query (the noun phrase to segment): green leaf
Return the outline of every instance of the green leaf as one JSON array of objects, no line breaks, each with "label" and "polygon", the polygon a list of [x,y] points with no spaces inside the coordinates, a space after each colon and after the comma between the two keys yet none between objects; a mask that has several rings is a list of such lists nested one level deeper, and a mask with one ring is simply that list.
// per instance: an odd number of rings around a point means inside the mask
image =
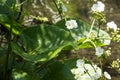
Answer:
[{"label": "green leaf", "polygon": [[[34,64],[35,66],[35,64],[28,62],[24,62],[22,63],[24,64],[20,64],[23,62],[20,62],[20,63],[17,67],[15,64],[16,68],[13,69],[13,75],[12,73],[13,79],[14,80],[75,80],[74,77],[75,76],[71,73],[70,68],[67,68],[69,67],[65,65],[58,61],[50,60],[52,61],[49,61],[45,63],[42,65],[38,66],[35,68]],[[18,66],[23,66],[20,68],[18,68]],[[31,68],[28,68],[29,67]]]},{"label": "green leaf", "polygon": [[[71,32],[72,37],[77,41],[79,46],[77,47],[80,48],[87,48],[94,47],[93,44],[89,43],[91,42],[84,43],[84,42],[87,38],[91,27],[91,25],[84,21],[79,19],[74,19],[72,20],[76,20],[76,21],[78,25],[78,27],[70,30],[68,30],[66,26],[65,27],[65,23],[67,20],[71,20],[69,19],[65,20],[62,20],[56,23],[55,25],[63,29]],[[108,43],[104,43],[105,40],[109,40],[110,38],[109,34],[106,32],[102,30],[99,30],[99,34],[98,32],[98,28],[96,27],[94,27],[89,37],[90,37],[91,41],[94,42],[95,45],[98,46],[103,46],[108,45]],[[100,37],[97,37],[98,36]]]},{"label": "green leaf", "polygon": [[90,25],[89,25],[85,22],[81,21],[83,20],[73,19],[75,20],[76,20],[76,21],[78,25],[78,27],[73,29],[68,30],[66,26],[65,27],[65,23],[67,20],[71,20],[70,19],[64,20],[64,19],[60,21],[55,24],[56,25],[61,28],[71,32],[72,35],[75,40],[78,40],[80,38],[85,37],[89,34],[86,33],[88,33],[90,29]]},{"label": "green leaf", "polygon": [[[89,48],[96,47],[93,45],[100,46],[105,46],[105,44],[98,40],[97,39],[86,42],[85,43],[86,39],[87,38],[81,38],[78,42],[78,47],[81,48]],[[93,42],[93,43],[92,44],[92,42]]]},{"label": "green leaf", "polygon": [[0,5],[1,5],[5,4],[6,0],[0,0]]},{"label": "green leaf", "polygon": [[[74,77],[74,76],[71,72],[69,68],[66,67],[68,66],[66,66],[60,62],[57,61],[55,62],[50,63],[42,68],[41,69],[39,72],[39,74],[43,75],[43,78],[42,76],[41,80],[75,80]],[[44,75],[43,74],[44,72]]]},{"label": "green leaf", "polygon": [[78,58],[73,58],[75,59],[70,59],[65,61],[64,64],[70,69],[76,68],[76,60],[77,62]]},{"label": "green leaf", "polygon": [[9,21],[8,17],[6,17],[8,16],[4,14],[0,14],[0,23],[4,23]]},{"label": "green leaf", "polygon": [[27,79],[28,75],[26,72],[20,71],[16,70],[18,71],[13,71],[12,76],[13,76],[13,80],[29,80]]},{"label": "green leaf", "polygon": [[33,72],[30,74],[22,70],[15,70],[11,73],[14,73],[12,74],[13,80],[39,80],[41,79],[37,76],[38,75]]},{"label": "green leaf", "polygon": [[35,70],[36,65],[34,63],[22,60],[22,61],[17,62],[16,60],[14,63],[16,65],[13,65],[13,69],[14,67],[12,74],[13,80],[40,80],[40,78],[38,74]]},{"label": "green leaf", "polygon": [[13,51],[17,54],[21,56],[25,59],[29,61],[36,62],[43,61],[47,61],[59,55],[57,54],[65,47],[70,45],[74,47],[75,45],[75,43],[69,32],[59,28],[55,26],[47,25],[43,25],[45,24],[39,26],[35,26],[27,29],[21,33],[19,37],[20,37],[20,41],[21,43],[24,47],[24,49],[22,48],[17,44],[13,42],[12,45]]}]

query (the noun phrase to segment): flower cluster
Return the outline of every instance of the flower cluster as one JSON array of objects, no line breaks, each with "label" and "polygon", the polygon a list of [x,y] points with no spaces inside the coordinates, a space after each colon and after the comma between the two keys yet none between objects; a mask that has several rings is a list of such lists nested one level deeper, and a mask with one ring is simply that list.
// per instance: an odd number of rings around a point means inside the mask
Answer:
[{"label": "flower cluster", "polygon": [[[78,61],[77,59],[76,66],[78,68],[75,68],[71,69],[71,72],[75,75],[75,79],[78,80],[97,80],[102,77],[102,72],[101,68],[100,68],[96,65],[95,64],[85,63],[85,61],[80,59]],[[104,75],[104,77],[108,79],[111,79],[111,77],[105,70]]]},{"label": "flower cluster", "polygon": [[67,29],[71,29],[79,27],[78,26],[78,25],[76,21],[77,20],[68,20],[68,22],[67,20],[65,24],[67,27]]},{"label": "flower cluster", "polygon": [[104,75],[107,79],[111,79],[111,77],[108,72],[106,72],[105,70]]},{"label": "flower cluster", "polygon": [[105,7],[104,3],[103,3],[99,1],[95,4],[93,4],[92,8],[91,6],[92,11],[97,12],[103,12]]},{"label": "flower cluster", "polygon": [[104,52],[104,49],[100,48],[102,47],[97,47],[95,49],[96,51],[95,56],[96,54],[99,58]]},{"label": "flower cluster", "polygon": [[115,22],[113,21],[107,23],[107,28],[109,29],[110,28],[114,30],[115,31],[117,31],[117,26]]},{"label": "flower cluster", "polygon": [[100,60],[108,58],[111,54],[111,48],[109,48],[106,50],[104,50],[104,49],[100,47],[96,47],[95,50],[96,51],[95,54]]},{"label": "flower cluster", "polygon": [[84,60],[79,59],[78,61],[77,59],[77,65],[76,63],[77,68],[74,68],[70,71],[75,75],[75,79],[78,80],[91,80],[91,78],[96,79],[100,78],[101,74],[101,69],[95,65],[87,64],[86,64]]},{"label": "flower cluster", "polygon": [[120,59],[116,59],[118,60],[114,60],[111,65],[112,67],[120,73]]}]

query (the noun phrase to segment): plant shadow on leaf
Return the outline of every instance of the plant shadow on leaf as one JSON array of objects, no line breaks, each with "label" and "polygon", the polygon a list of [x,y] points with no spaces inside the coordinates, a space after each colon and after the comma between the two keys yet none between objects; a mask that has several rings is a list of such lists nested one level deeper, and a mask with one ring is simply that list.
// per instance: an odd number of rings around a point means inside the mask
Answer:
[{"label": "plant shadow on leaf", "polygon": [[74,44],[74,40],[71,36],[69,32],[55,26],[51,25],[50,25],[43,24],[39,26],[35,26],[27,29],[21,33],[19,37],[20,37],[20,44],[21,44],[25,47],[24,48],[23,50],[20,45],[16,44],[14,41],[12,44],[13,51],[17,54],[21,56],[25,59],[29,61],[36,62],[43,61],[47,61],[57,56],[60,51],[65,47],[68,46],[73,46],[74,48],[75,42]]}]

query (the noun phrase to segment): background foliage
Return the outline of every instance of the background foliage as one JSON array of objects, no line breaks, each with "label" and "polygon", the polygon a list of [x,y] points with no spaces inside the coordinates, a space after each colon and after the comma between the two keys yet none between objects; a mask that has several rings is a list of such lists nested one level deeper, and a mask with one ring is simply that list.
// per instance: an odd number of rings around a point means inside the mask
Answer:
[{"label": "background foliage", "polygon": [[[70,60],[72,59],[64,60],[63,58],[59,59],[62,53],[66,50],[73,50],[71,49],[77,50],[81,48],[94,48],[93,43],[97,46],[103,46],[107,45],[103,42],[105,37],[109,38],[109,34],[102,30],[98,33],[98,28],[96,27],[93,28],[92,33],[88,42],[84,43],[87,38],[87,36],[89,32],[91,25],[86,21],[90,21],[87,18],[89,14],[85,14],[89,11],[88,10],[91,5],[86,3],[88,1],[83,1],[87,6],[82,5],[81,9],[76,10],[76,5],[74,4],[77,4],[77,6],[81,6],[81,0],[77,1],[78,3],[73,4],[74,0],[68,1],[70,2],[69,6],[65,0],[63,0],[64,3],[68,9],[67,15],[62,14],[63,17],[69,17],[64,19],[60,19],[60,15],[58,13],[57,8],[55,8],[54,2],[51,0],[50,1],[46,0],[42,1],[34,0],[18,0],[18,2],[15,0],[1,0],[0,3],[0,29],[1,35],[0,42],[0,78],[4,80],[34,80],[75,80],[73,75],[70,70],[71,68],[75,67],[75,65],[77,58]],[[69,20],[72,19],[76,20],[78,24],[78,28],[72,30],[68,30],[65,25],[66,20]],[[84,16],[85,21],[79,18],[83,17]],[[47,16],[48,20],[48,21],[44,20]],[[99,39],[95,37],[99,35]],[[77,19],[72,17],[78,17]],[[79,14],[81,14],[80,17],[79,16],[78,18]],[[74,11],[74,15],[72,15],[73,13]],[[58,22],[56,21],[61,20]]]}]

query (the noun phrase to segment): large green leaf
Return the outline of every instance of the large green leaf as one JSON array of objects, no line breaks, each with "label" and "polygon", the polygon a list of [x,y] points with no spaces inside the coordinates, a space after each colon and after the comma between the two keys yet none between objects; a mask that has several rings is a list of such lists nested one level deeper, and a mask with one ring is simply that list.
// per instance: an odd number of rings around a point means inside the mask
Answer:
[{"label": "large green leaf", "polygon": [[14,64],[16,65],[13,65],[13,69],[14,67],[12,74],[13,80],[40,80],[40,76],[38,74],[35,70],[36,65],[34,63],[27,61],[22,60],[24,61],[20,62],[15,61]]},{"label": "large green leaf", "polygon": [[74,75],[72,74],[68,65],[67,66],[62,63],[58,61],[50,60],[52,61],[49,61],[43,64],[44,65],[36,66],[35,68],[35,64],[28,62],[20,62],[18,66],[18,63],[17,66],[15,65],[16,67],[14,68],[12,76],[13,76],[13,80],[75,80],[74,77]]},{"label": "large green leaf", "polygon": [[[88,35],[90,31],[91,25],[84,21],[79,19],[73,19],[76,20],[76,21],[78,25],[78,27],[70,30],[68,30],[66,26],[65,27],[65,23],[67,20],[71,20],[69,19],[65,20],[62,20],[56,23],[55,25],[63,29],[71,32],[72,37],[77,41],[78,41],[78,45],[80,45],[77,47],[82,48],[86,48],[93,47],[93,44],[90,42],[89,42],[84,43],[85,41],[88,37]],[[92,42],[97,46],[102,46],[107,45],[110,43],[105,43],[105,40],[109,40],[110,38],[109,34],[104,31],[99,29],[99,32],[97,27],[94,27],[91,32],[90,36],[89,37]],[[98,36],[100,37],[97,37]]]},{"label": "large green leaf", "polygon": [[[56,23],[57,26],[61,28],[71,32],[72,35],[75,40],[78,40],[79,38],[86,37],[88,32],[89,32],[90,28],[90,27],[91,26],[86,23],[80,20],[76,19],[73,20],[77,20],[76,21],[78,25],[78,27],[73,29],[69,29],[71,30],[67,29],[67,26],[66,28],[65,24],[67,20],[64,20],[64,19]],[[70,20],[69,18],[68,20]]]},{"label": "large green leaf", "polygon": [[74,77],[74,75],[73,75],[68,67],[60,62],[56,61],[57,62],[52,62],[48,64],[39,70],[39,74],[42,75],[41,80],[75,80]]},{"label": "large green leaf", "polygon": [[19,45],[14,42],[12,44],[13,51],[17,54],[23,57],[24,59],[35,62],[42,61],[47,61],[57,56],[60,51],[65,47],[70,45],[74,47],[75,42],[73,38],[72,38],[70,33],[69,32],[55,26],[48,25],[44,25],[43,23],[43,25],[31,27],[32,28],[27,29],[21,33],[19,37],[20,37],[20,41],[24,48],[24,49],[19,46],[21,45]]},{"label": "large green leaf", "polygon": [[33,72],[30,74],[22,70],[16,70],[14,69],[12,76],[13,76],[13,80],[40,80],[39,76],[36,75],[38,74]]}]

